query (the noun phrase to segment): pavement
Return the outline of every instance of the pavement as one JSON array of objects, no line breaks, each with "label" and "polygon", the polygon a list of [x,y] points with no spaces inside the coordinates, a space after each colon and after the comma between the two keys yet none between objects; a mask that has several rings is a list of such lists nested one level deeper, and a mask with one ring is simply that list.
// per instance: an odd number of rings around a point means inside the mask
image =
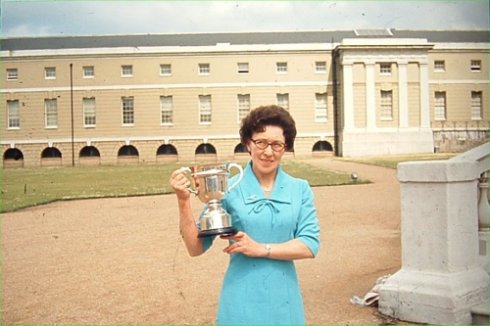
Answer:
[{"label": "pavement", "polygon": [[[43,324],[213,324],[215,316],[219,290],[228,259],[222,251],[226,244],[218,240],[210,251],[204,255],[194,258],[188,256],[178,232],[178,213],[174,195],[149,196],[65,201],[2,214],[2,323]],[[313,187],[321,230],[321,249],[316,259],[296,261],[305,304],[306,316],[308,324],[382,324],[398,322],[380,314],[376,308],[351,304],[351,296],[362,296],[371,289],[379,277],[395,273],[401,265],[400,230],[400,192],[395,170],[344,161],[333,158],[307,159],[310,164],[332,170],[358,174],[360,179],[371,180],[370,184],[322,187]],[[197,199],[193,203],[194,213],[200,212],[201,204]]]}]

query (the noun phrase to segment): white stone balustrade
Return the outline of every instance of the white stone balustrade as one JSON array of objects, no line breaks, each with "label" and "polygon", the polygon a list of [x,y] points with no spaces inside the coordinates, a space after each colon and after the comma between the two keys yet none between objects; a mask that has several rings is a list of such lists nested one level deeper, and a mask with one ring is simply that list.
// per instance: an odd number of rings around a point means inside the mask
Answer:
[{"label": "white stone balustrade", "polygon": [[[486,248],[489,232],[485,232],[485,256],[481,259],[482,243],[482,223],[488,225],[488,201],[486,201],[486,212],[481,198],[485,188],[480,180],[481,176],[487,172],[489,161],[489,145],[488,143],[446,161],[410,162],[400,163],[398,167],[398,177],[400,182],[402,231],[402,268],[388,279],[380,290],[379,311],[394,318],[412,322],[438,324],[470,324],[472,320],[471,311],[474,307],[488,303],[488,272],[481,266],[484,258],[487,265]],[[479,215],[480,209],[486,216]]]}]

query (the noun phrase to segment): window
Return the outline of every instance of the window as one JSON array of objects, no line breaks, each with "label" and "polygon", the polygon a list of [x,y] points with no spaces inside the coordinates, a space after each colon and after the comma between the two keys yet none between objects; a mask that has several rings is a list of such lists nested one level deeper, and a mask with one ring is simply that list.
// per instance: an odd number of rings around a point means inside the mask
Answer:
[{"label": "window", "polygon": [[327,103],[327,93],[316,93],[315,96],[315,122],[326,122],[328,118]]},{"label": "window", "polygon": [[238,63],[237,66],[237,72],[240,74],[245,74],[249,73],[249,63],[247,62],[245,63]]},{"label": "window", "polygon": [[471,71],[477,72],[481,71],[481,60],[471,60],[471,65],[470,67]]},{"label": "window", "polygon": [[160,67],[160,75],[163,76],[170,76],[172,73],[171,64],[161,64]]},{"label": "window", "polygon": [[211,99],[211,95],[199,95],[199,122],[205,124],[210,124],[212,120],[212,112]]},{"label": "window", "polygon": [[276,65],[276,72],[279,73],[287,73],[288,69],[287,64],[287,62],[277,62]]},{"label": "window", "polygon": [[83,69],[83,78],[94,78],[95,75],[94,66],[84,66]]},{"label": "window", "polygon": [[122,112],[123,126],[129,126],[134,125],[134,98],[132,97],[123,97],[122,100]]},{"label": "window", "polygon": [[161,96],[160,99],[161,120],[161,124],[164,125],[171,125],[173,122],[173,97],[171,96]]},{"label": "window", "polygon": [[276,94],[277,104],[279,106],[283,108],[288,111],[289,111],[289,94],[285,93],[283,94],[278,94],[280,93]]},{"label": "window", "polygon": [[325,61],[319,61],[315,62],[315,69],[316,73],[326,73],[327,69],[327,66]]},{"label": "window", "polygon": [[95,98],[91,97],[93,98],[83,98],[82,107],[83,107],[84,123],[84,127],[95,127],[96,123],[96,115]]},{"label": "window", "polygon": [[45,127],[48,128],[57,128],[58,113],[57,110],[57,100],[55,99],[45,99]]},{"label": "window", "polygon": [[382,90],[381,93],[381,108],[380,119],[383,120],[392,120],[393,118],[393,95],[392,90]]},{"label": "window", "polygon": [[442,91],[437,91],[435,92],[434,105],[434,115],[435,120],[441,121],[446,120],[446,92]]},{"label": "window", "polygon": [[482,92],[480,91],[472,91],[471,94],[471,120],[482,120]]},{"label": "window", "polygon": [[56,79],[56,68],[54,67],[46,67],[45,70],[45,79]]},{"label": "window", "polygon": [[445,72],[445,61],[443,60],[435,60],[434,63],[434,71],[437,72]]},{"label": "window", "polygon": [[8,100],[7,103],[8,126],[9,129],[19,129],[20,127],[20,111],[19,100]]},{"label": "window", "polygon": [[248,94],[239,95],[237,96],[238,102],[238,113],[239,123],[250,111],[251,106],[250,103],[250,95]]},{"label": "window", "polygon": [[123,65],[121,68],[121,75],[124,77],[129,77],[133,76],[133,66],[131,65]]},{"label": "window", "polygon": [[380,63],[380,74],[385,75],[391,75],[391,63]]},{"label": "window", "polygon": [[6,72],[7,80],[17,80],[18,78],[18,69],[16,68],[9,68],[5,70],[7,71]]},{"label": "window", "polygon": [[208,63],[200,63],[199,66],[199,74],[202,75],[206,75],[210,74],[210,64]]}]

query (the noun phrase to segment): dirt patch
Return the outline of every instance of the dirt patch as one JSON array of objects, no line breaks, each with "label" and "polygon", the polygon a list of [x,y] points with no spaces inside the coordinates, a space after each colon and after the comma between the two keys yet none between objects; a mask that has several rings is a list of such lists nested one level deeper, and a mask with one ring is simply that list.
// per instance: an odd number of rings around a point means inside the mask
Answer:
[{"label": "dirt patch", "polygon": [[[226,246],[219,239],[208,254],[195,258],[188,257],[178,232],[178,217],[174,195],[86,200],[53,203],[2,215],[2,323],[50,324],[201,324],[214,322],[221,282],[229,258],[221,250]],[[370,179],[374,183],[354,186],[315,187],[314,191],[321,227],[321,249],[316,259],[296,262],[303,292],[308,323],[323,324],[358,323],[367,324],[383,323],[387,320],[374,308],[352,305],[349,300],[354,295],[362,296],[371,288],[378,277],[396,272],[400,266],[400,214],[399,185],[394,170],[338,161],[328,158],[311,160],[312,164],[331,169],[358,173],[361,178]],[[193,206],[197,213],[202,205],[196,198]]]}]

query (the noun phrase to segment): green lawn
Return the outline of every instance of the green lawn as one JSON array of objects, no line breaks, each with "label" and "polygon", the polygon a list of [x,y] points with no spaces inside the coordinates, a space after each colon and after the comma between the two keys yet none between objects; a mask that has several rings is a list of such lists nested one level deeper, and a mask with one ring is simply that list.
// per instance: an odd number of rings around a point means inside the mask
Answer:
[{"label": "green lawn", "polygon": [[[4,169],[1,189],[2,197],[0,212],[11,211],[26,207],[48,203],[53,201],[84,198],[113,197],[158,194],[164,194],[172,191],[168,183],[171,172],[184,165],[180,164],[152,164],[105,166],[87,166],[69,167]],[[350,175],[337,173],[323,170],[310,165],[292,160],[285,160],[283,165],[285,170],[295,176],[309,180],[311,186],[348,184],[352,182]],[[360,179],[357,183],[364,182]]]},{"label": "green lawn", "polygon": [[[32,168],[6,169],[2,170],[0,212],[12,211],[31,206],[43,204],[59,200],[106,197],[115,197],[159,194],[163,194],[172,192],[168,182],[171,172],[180,167],[185,166],[185,163],[173,164],[148,164],[104,166],[88,166],[45,168]],[[354,183],[349,174],[335,172],[315,167],[302,161],[290,159],[283,161],[283,168],[291,175],[308,180],[311,186],[322,186],[365,183],[369,180],[358,180]],[[397,164],[404,161],[448,159],[455,154],[424,154],[417,155],[373,157],[362,159],[353,159],[335,158],[335,159],[382,166],[396,169]]]},{"label": "green lawn", "polygon": [[341,160],[373,165],[385,167],[395,169],[397,168],[397,164],[401,162],[412,161],[435,160],[446,160],[452,158],[458,154],[446,153],[439,153],[437,154],[423,154],[401,155],[394,155],[378,157],[357,158],[353,159],[346,158],[346,159],[341,158]]}]

